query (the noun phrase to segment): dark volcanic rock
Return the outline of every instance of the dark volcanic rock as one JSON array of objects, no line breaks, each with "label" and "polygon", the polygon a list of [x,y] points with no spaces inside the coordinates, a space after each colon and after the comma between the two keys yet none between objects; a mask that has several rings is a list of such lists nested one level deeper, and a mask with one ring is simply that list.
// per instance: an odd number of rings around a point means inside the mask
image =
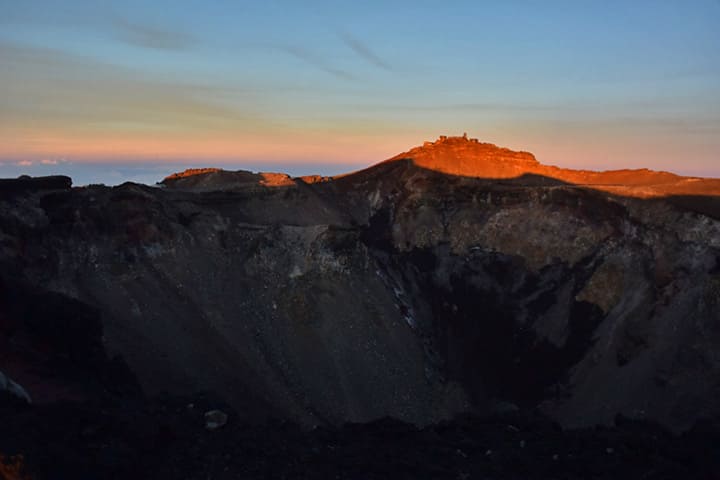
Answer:
[{"label": "dark volcanic rock", "polygon": [[220,430],[207,431],[202,411],[215,403],[204,397],[180,398],[164,397],[141,403],[74,404],[66,403],[30,408],[14,408],[0,402],[0,418],[4,419],[0,447],[9,457],[23,452],[26,472],[36,478],[85,480],[98,478],[275,479],[388,479],[435,478],[453,480],[460,478],[526,479],[568,478],[627,479],[716,478],[720,468],[717,429],[697,429],[676,437],[653,424],[619,419],[616,427],[583,429],[564,432],[540,416],[514,414],[487,418],[466,416],[420,429],[412,425],[386,418],[367,423],[303,430],[292,424],[274,421],[262,426],[230,423]]},{"label": "dark volcanic rock", "polygon": [[16,179],[0,179],[0,197],[11,195],[23,192],[30,192],[40,190],[62,190],[69,189],[72,184],[71,178],[66,176],[57,175],[55,176],[36,177],[22,176]]}]

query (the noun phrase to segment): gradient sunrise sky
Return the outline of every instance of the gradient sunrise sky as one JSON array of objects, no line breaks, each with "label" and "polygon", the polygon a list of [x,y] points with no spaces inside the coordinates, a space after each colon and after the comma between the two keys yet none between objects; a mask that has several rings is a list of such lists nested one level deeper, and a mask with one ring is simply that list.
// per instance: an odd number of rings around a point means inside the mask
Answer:
[{"label": "gradient sunrise sky", "polygon": [[153,181],[178,168],[209,165],[303,173],[336,173],[370,165],[442,134],[471,136],[500,145],[533,152],[541,162],[568,167],[601,169],[647,167],[694,175],[720,176],[720,0],[548,1],[296,1],[0,0],[0,175],[71,173],[78,183],[97,181],[112,184],[126,180]]}]

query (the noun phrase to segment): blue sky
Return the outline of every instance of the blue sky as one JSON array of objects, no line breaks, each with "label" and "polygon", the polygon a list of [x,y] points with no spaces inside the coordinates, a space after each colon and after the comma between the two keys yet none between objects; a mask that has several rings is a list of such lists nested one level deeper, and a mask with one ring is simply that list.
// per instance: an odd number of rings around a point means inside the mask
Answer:
[{"label": "blue sky", "polygon": [[302,173],[332,173],[368,165],[442,134],[467,134],[511,148],[529,150],[543,163],[579,168],[649,167],[689,174],[720,175],[720,0],[616,1],[354,2],[108,1],[0,0],[0,177],[25,172],[91,169],[102,181],[104,168],[165,169],[177,165],[265,166]]}]

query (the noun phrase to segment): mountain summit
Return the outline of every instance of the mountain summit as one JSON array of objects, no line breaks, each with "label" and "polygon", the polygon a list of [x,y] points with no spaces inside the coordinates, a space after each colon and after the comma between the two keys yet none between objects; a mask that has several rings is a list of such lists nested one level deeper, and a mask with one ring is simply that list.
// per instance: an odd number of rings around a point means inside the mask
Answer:
[{"label": "mountain summit", "polygon": [[435,142],[426,142],[422,145],[395,156],[387,161],[410,160],[415,166],[451,175],[491,179],[518,179],[523,176],[543,177],[574,185],[583,186],[628,196],[644,198],[672,195],[711,195],[720,193],[720,179],[706,179],[695,177],[684,177],[668,172],[645,169],[627,169],[603,171],[577,170],[541,164],[532,153],[512,150],[489,143],[484,143],[464,135],[460,137],[441,136]]},{"label": "mountain summit", "polygon": [[417,166],[448,174],[492,178],[507,178],[537,171],[541,166],[532,153],[524,152],[518,152],[489,143],[483,143],[474,138],[469,138],[465,135],[461,137],[452,137],[442,136],[434,142],[426,142],[421,146],[395,156],[390,161],[401,159],[411,159]]}]

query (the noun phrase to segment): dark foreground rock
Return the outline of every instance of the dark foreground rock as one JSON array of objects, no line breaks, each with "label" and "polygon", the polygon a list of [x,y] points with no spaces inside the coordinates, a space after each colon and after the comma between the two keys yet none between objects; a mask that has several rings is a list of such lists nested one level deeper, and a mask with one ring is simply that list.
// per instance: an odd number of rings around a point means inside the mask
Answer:
[{"label": "dark foreground rock", "polygon": [[229,422],[224,428],[209,432],[205,427],[204,410],[218,405],[207,397],[198,396],[190,398],[160,398],[138,403],[81,404],[65,403],[40,407],[0,404],[2,431],[0,450],[7,457],[22,453],[26,473],[33,479],[162,478],[185,479],[303,479],[402,479],[431,478],[454,479],[680,479],[720,479],[720,430],[700,427],[677,437],[654,424],[618,419],[617,427],[564,431],[543,417],[517,414],[487,418],[465,417],[422,428],[390,419],[339,427],[304,430],[293,424],[278,422],[256,425]]},{"label": "dark foreground rock", "polygon": [[6,197],[23,193],[36,191],[49,190],[64,190],[69,189],[72,185],[72,181],[70,177],[59,175],[53,175],[55,176],[36,177],[22,176],[16,179],[0,179],[0,198]]}]

